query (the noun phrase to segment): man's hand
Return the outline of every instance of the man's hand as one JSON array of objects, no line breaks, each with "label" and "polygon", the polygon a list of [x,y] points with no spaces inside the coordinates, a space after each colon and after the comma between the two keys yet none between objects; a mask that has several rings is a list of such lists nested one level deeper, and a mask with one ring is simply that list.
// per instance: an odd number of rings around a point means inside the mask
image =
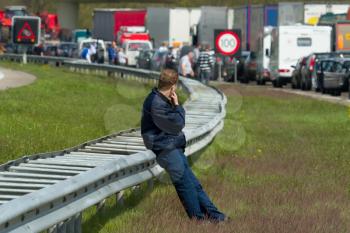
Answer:
[{"label": "man's hand", "polygon": [[177,106],[179,105],[178,100],[178,99],[177,95],[175,91],[173,91],[170,95],[171,100],[174,105]]}]

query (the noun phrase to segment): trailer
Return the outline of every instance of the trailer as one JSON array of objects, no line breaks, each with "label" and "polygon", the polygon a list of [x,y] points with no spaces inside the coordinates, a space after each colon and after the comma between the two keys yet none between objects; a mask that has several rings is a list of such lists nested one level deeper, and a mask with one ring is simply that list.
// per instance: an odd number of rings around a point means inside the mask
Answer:
[{"label": "trailer", "polygon": [[249,6],[238,7],[234,8],[234,23],[233,27],[237,29],[241,29],[242,43],[242,49],[249,50],[257,52],[258,43],[258,39],[264,34],[264,26],[277,26],[278,18],[278,10],[277,5],[247,5]]},{"label": "trailer", "polygon": [[300,23],[301,25],[304,21],[304,3],[298,2],[284,2],[282,3],[278,3],[278,24],[279,26],[288,25],[294,25]]},{"label": "trailer", "polygon": [[271,34],[272,36],[270,59],[269,69],[271,73],[271,77],[274,87],[279,87],[291,81],[291,78],[293,70],[292,66],[295,66],[299,58],[306,56],[312,53],[331,52],[331,36],[332,28],[328,26],[293,25],[287,26],[280,26],[272,30]]},{"label": "trailer", "polygon": [[227,7],[212,7],[204,6],[206,7],[201,7],[201,18],[198,27],[198,40],[200,44],[209,44],[213,49],[214,45],[214,33],[215,29],[229,29],[228,21],[229,17],[228,16],[228,12],[229,12]]},{"label": "trailer", "polygon": [[305,4],[304,9],[304,23],[307,24],[313,25],[317,25],[319,20],[320,16],[326,14],[326,13],[341,14],[346,13],[350,5],[348,4]]},{"label": "trailer", "polygon": [[[147,10],[147,15],[146,26],[154,43],[154,47],[159,47],[164,42],[175,47],[180,46],[184,44],[192,44],[192,38],[190,32],[190,21],[191,23],[190,13],[189,9],[183,8],[168,8],[152,7],[148,7]],[[193,20],[195,20],[195,16],[193,16]]]},{"label": "trailer", "polygon": [[258,44],[257,53],[257,75],[256,80],[258,85],[265,85],[266,81],[271,81],[270,68],[269,69],[272,40],[272,31],[277,27],[269,26],[265,26],[264,28],[264,32],[262,36],[259,36],[257,46]]},{"label": "trailer", "polygon": [[93,13],[93,37],[96,38],[102,39],[106,41],[112,41],[116,40],[119,33],[122,27],[144,27],[145,25],[146,9],[95,9]]}]

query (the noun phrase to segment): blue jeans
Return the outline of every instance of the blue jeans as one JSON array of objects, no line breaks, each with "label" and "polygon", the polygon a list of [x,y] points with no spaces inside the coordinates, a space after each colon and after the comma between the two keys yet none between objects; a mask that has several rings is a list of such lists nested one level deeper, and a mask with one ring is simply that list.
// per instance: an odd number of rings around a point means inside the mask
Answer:
[{"label": "blue jeans", "polygon": [[189,218],[199,219],[197,220],[210,219],[216,221],[224,221],[225,215],[218,210],[211,201],[207,195],[204,191],[200,183],[195,176],[190,168],[186,157],[180,149],[175,149],[166,154],[164,154],[157,156],[157,161],[159,165],[167,171],[169,175],[176,190],[180,200],[184,207]]}]

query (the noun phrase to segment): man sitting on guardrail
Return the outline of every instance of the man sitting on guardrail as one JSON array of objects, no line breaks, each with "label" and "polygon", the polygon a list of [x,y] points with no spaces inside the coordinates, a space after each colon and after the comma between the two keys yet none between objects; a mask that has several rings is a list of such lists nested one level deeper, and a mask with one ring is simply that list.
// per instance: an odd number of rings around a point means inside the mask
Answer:
[{"label": "man sitting on guardrail", "polygon": [[188,215],[191,219],[204,220],[209,220],[217,222],[226,221],[227,217],[216,208],[202,188],[202,186],[193,173],[184,154],[184,149],[186,146],[186,139],[182,130],[185,125],[185,112],[182,106],[179,104],[176,92],[176,87],[178,79],[178,74],[175,70],[169,69],[164,69],[161,73],[157,89],[155,87],[145,100],[143,106],[143,110],[141,124],[141,131],[144,142],[147,148],[153,151],[156,155],[156,159],[159,165],[167,171],[170,177],[180,199]]}]

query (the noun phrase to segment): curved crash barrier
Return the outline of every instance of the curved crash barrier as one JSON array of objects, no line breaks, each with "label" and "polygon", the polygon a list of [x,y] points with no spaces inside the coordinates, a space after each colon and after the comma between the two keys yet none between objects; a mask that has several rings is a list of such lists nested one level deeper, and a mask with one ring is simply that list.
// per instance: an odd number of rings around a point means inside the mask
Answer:
[{"label": "curved crash barrier", "polygon": [[[150,182],[162,173],[163,169],[156,163],[154,154],[145,148],[140,133],[140,129],[130,129],[87,142],[72,148],[60,151],[23,157],[0,166],[0,232],[16,232],[20,233],[48,231],[53,232],[81,232],[81,213],[86,209],[94,205],[101,203],[107,198],[116,194],[120,197],[120,193],[124,190],[144,182]],[[185,154],[189,156],[202,149],[210,143],[218,132],[223,128],[225,113],[226,97],[220,92],[197,81],[184,78],[180,78],[180,85],[190,95],[184,106],[186,110],[186,126],[184,130],[187,140]],[[106,65],[87,64],[80,61],[66,60],[62,58],[50,58],[45,62],[45,57],[28,56],[27,61],[35,63],[50,63],[54,65],[59,61],[61,65],[75,72],[92,72],[143,81],[156,82],[159,73],[150,71],[131,68]],[[0,59],[20,61],[20,55],[0,55]]]}]

